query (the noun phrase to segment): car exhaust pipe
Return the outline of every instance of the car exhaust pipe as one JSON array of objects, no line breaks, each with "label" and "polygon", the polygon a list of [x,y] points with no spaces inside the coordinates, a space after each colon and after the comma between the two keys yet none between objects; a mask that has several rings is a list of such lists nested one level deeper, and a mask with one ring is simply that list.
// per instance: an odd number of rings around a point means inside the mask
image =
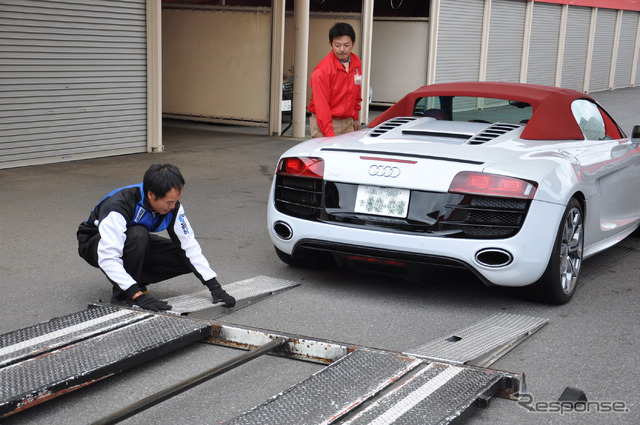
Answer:
[{"label": "car exhaust pipe", "polygon": [[290,240],[293,235],[293,231],[290,225],[282,221],[278,221],[274,223],[273,228],[274,232],[280,239],[285,240]]},{"label": "car exhaust pipe", "polygon": [[484,266],[494,268],[503,267],[509,265],[513,261],[513,257],[511,253],[505,250],[497,248],[487,248],[477,252],[475,256],[476,261],[480,264]]}]

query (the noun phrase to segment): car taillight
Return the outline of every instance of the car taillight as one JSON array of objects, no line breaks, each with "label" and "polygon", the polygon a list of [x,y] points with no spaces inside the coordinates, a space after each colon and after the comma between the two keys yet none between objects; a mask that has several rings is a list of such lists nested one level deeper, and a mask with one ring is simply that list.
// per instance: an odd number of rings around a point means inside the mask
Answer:
[{"label": "car taillight", "polygon": [[454,178],[449,188],[449,192],[456,193],[503,197],[519,198],[524,199],[533,199],[535,194],[537,185],[534,183],[519,179],[505,176],[484,173],[472,172],[460,172]]},{"label": "car taillight", "polygon": [[302,176],[316,178],[323,178],[324,168],[324,162],[322,158],[304,157],[290,157],[281,159],[276,170],[278,175],[287,175]]}]

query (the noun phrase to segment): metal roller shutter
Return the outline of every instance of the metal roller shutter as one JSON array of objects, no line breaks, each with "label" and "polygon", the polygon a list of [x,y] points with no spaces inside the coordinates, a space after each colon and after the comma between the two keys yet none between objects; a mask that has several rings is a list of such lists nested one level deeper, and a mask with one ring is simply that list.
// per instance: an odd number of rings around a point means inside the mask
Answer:
[{"label": "metal roller shutter", "polygon": [[638,23],[638,13],[630,11],[623,11],[617,58],[614,84],[615,88],[629,87],[631,84],[631,76]]},{"label": "metal roller shutter", "polygon": [[609,89],[609,80],[611,68],[612,52],[613,52],[616,22],[616,10],[606,9],[598,9],[597,16],[591,70],[589,84],[589,91],[592,92],[605,90]]},{"label": "metal roller shutter", "polygon": [[462,2],[454,0],[440,0],[439,20],[435,82],[477,81],[479,77],[480,60],[484,4],[484,0],[469,0]]},{"label": "metal roller shutter", "polygon": [[558,44],[560,36],[561,10],[561,5],[550,4],[535,2],[533,9],[532,25],[527,72],[527,83],[538,84],[555,85],[555,77],[557,65],[558,51]]},{"label": "metal roller shutter", "polygon": [[[638,54],[635,70],[635,77],[634,86],[636,87],[640,86],[640,54]],[[638,26],[640,26],[640,13],[638,13],[637,16],[639,20],[638,22]],[[637,46],[636,49],[638,48]],[[636,52],[639,53],[640,53],[640,52]]]},{"label": "metal roller shutter", "polygon": [[569,6],[567,17],[564,54],[561,86],[579,91],[583,91],[589,40],[589,28],[591,16],[591,8]]},{"label": "metal roller shutter", "polygon": [[486,78],[489,81],[519,82],[523,45],[525,21],[526,1],[492,0],[488,48]]},{"label": "metal roller shutter", "polygon": [[4,168],[147,151],[146,108],[146,0],[110,1],[105,0],[79,1],[0,0],[0,168]]}]

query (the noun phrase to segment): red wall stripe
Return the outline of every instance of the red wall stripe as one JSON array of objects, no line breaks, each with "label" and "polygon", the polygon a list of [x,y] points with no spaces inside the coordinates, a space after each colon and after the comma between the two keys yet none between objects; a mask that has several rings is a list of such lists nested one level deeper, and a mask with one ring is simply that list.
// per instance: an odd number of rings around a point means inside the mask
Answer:
[{"label": "red wall stripe", "polygon": [[533,1],[546,3],[565,4],[576,6],[592,7],[612,9],[620,9],[625,10],[640,11],[640,0],[528,0]]}]

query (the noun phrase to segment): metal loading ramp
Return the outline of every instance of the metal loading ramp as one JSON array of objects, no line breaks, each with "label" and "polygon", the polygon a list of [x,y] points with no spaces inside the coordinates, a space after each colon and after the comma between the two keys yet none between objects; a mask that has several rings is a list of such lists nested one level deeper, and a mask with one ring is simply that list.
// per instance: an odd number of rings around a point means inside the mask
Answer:
[{"label": "metal loading ramp", "polygon": [[457,417],[479,398],[493,396],[501,384],[502,376],[497,372],[433,363],[429,363],[426,367],[409,379],[405,385],[395,389],[386,396],[374,403],[352,419],[344,422],[350,424],[404,424],[409,425],[418,424],[443,424],[448,423]]},{"label": "metal loading ramp", "polygon": [[[259,276],[241,282],[234,288],[225,287],[238,301],[233,310],[206,303],[201,295],[183,297],[183,307],[171,314],[94,303],[86,310],[0,336],[0,418],[8,416],[198,341],[249,351],[212,369],[150,396],[95,423],[104,424],[116,423],[266,353],[283,357],[326,364],[325,368],[228,422],[228,424],[448,424],[473,405],[487,406],[491,397],[515,398],[526,387],[524,374],[486,369],[488,365],[545,324],[547,320],[514,315],[497,315],[445,338],[446,344],[455,344],[456,356],[444,356],[441,349],[430,349],[438,340],[406,353],[360,346],[218,322],[216,318],[268,296],[297,285],[297,283]],[[482,359],[482,366],[472,365],[465,358]],[[204,311],[208,318],[193,318]]]},{"label": "metal loading ramp", "polygon": [[289,280],[279,279],[261,275],[248,279],[224,285],[224,290],[236,298],[236,306],[232,309],[227,309],[222,307],[222,303],[216,304],[211,304],[211,298],[210,291],[207,289],[187,295],[183,295],[165,299],[172,307],[166,314],[181,315],[187,315],[193,317],[202,317],[211,319],[216,316],[218,312],[227,313],[247,306],[269,296],[294,287],[300,284]]},{"label": "metal loading ramp", "polygon": [[210,318],[219,317],[299,284],[295,282],[258,276],[253,278],[227,285],[225,289],[237,299],[236,307],[229,309],[223,307],[222,303],[212,304],[208,289],[205,297],[201,292],[181,297],[173,314],[156,314],[146,310],[101,304],[90,305],[88,309],[22,329],[0,335],[0,418],[11,415],[158,357],[209,337],[213,331],[210,322],[190,318],[184,316],[206,312]]},{"label": "metal loading ramp", "polygon": [[480,397],[490,397],[503,387],[504,376],[499,372],[430,362],[394,353],[367,349],[357,349],[314,375],[226,424],[230,425],[323,424],[442,424],[450,422]]},{"label": "metal loading ramp", "polygon": [[[260,345],[270,340],[281,339],[287,342],[277,352],[292,357],[330,363],[326,368],[230,421],[225,425],[332,424],[408,424],[448,424],[474,404],[486,408],[490,397],[517,398],[517,394],[525,392],[525,375],[489,369],[485,368],[547,323],[547,319],[509,314],[496,314],[478,323],[420,347],[410,354],[347,345],[329,341],[321,341],[294,335],[287,335],[228,324],[215,326],[210,342],[227,346]],[[482,366],[467,364],[477,360]]]},{"label": "metal loading ramp", "polygon": [[487,367],[542,327],[547,323],[549,319],[504,313],[500,313],[489,317],[473,325],[458,331],[448,336],[434,340],[408,353],[412,355],[459,364],[470,364]]},{"label": "metal loading ramp", "polygon": [[211,325],[197,321],[129,311],[106,306],[97,306],[76,314],[60,318],[22,330],[3,335],[0,339],[4,367],[0,368],[0,417],[7,416],[97,381],[119,372],[200,340],[211,334]]},{"label": "metal loading ramp", "polygon": [[354,351],[286,391],[228,423],[236,425],[245,424],[313,424],[330,423],[336,418],[340,417],[377,393],[418,365],[421,362],[411,358],[390,353],[361,350]]}]

